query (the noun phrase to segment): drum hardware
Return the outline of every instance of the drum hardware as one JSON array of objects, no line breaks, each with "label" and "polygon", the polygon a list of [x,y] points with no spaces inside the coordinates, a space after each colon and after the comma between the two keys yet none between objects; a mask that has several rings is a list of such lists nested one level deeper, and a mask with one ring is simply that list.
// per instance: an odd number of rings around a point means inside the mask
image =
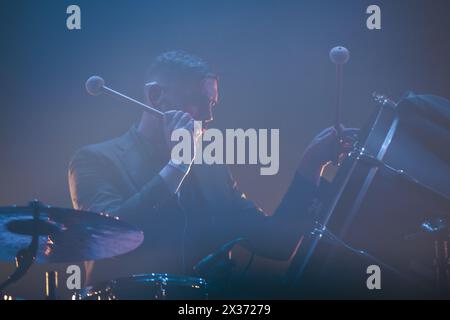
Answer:
[{"label": "drum hardware", "polygon": [[434,246],[435,258],[434,260],[436,283],[437,290],[441,296],[449,298],[450,296],[450,271],[449,248],[449,229],[448,224],[440,228],[436,228],[435,230],[431,232],[434,238]]},{"label": "drum hardware", "polygon": [[[28,243],[31,235],[36,242],[31,242],[33,251],[26,256],[32,256],[34,263],[68,263],[102,259],[117,256],[134,250],[143,242],[143,232],[120,220],[107,214],[47,206],[37,201],[33,201],[29,206],[22,207],[16,206],[0,207],[0,241],[3,247],[0,256],[0,261],[15,261],[16,252],[21,250]],[[21,260],[26,257],[20,256]]]},{"label": "drum hardware", "polygon": [[[352,208],[341,232],[341,234],[346,233],[350,222],[353,218],[359,209],[362,202],[367,193],[369,188],[373,181],[378,170],[377,166],[371,168],[364,181],[364,183],[355,200],[354,204]],[[391,143],[397,129],[399,120],[397,116],[395,116],[390,125],[387,133],[385,138],[382,143],[377,154],[376,159],[380,161],[383,159]],[[365,150],[364,146],[361,150]]]},{"label": "drum hardware", "polygon": [[17,300],[26,300],[22,298],[21,297],[9,295],[7,294],[2,294],[4,295],[0,296],[0,301],[4,301]]},{"label": "drum hardware", "polygon": [[449,252],[450,228],[446,220],[440,217],[436,217],[422,223],[418,232],[405,236],[405,240],[410,241],[425,238],[432,240],[432,243],[434,255],[433,264],[434,268],[436,289],[440,296],[449,298],[450,294],[450,267]]},{"label": "drum hardware", "polygon": [[[229,289],[230,282],[233,272],[236,267],[236,263],[231,256],[231,251],[236,244],[249,241],[245,238],[240,237],[227,242],[216,251],[208,255],[199,261],[193,268],[197,275],[207,280],[210,288],[213,293]],[[243,271],[242,276],[244,276],[248,270],[253,260],[253,254]]]},{"label": "drum hardware", "polygon": [[31,232],[32,239],[30,243],[27,247],[19,248],[15,256],[16,266],[16,270],[9,276],[7,280],[3,282],[0,286],[0,293],[5,289],[14,283],[20,280],[27,272],[31,266],[34,262],[36,258],[38,250],[38,240],[39,236],[38,231],[38,226],[41,210],[41,203],[36,200],[29,202],[29,207],[32,212],[32,226]]},{"label": "drum hardware", "polygon": [[216,251],[208,255],[199,261],[192,269],[198,274],[202,274],[206,272],[210,269],[215,267],[218,262],[220,263],[225,259],[230,260],[229,254],[235,245],[242,242],[248,241],[247,239],[240,237],[241,238],[234,239],[226,243]]},{"label": "drum hardware", "polygon": [[[12,206],[8,207],[0,207],[0,242],[2,246],[0,253],[0,261],[16,261],[16,270],[0,286],[0,292],[21,279],[27,272],[33,263],[45,264],[50,263],[67,263],[101,259],[121,255],[136,249],[143,241],[143,232],[117,219],[106,214],[99,214],[91,212],[54,207],[45,205],[37,200],[33,200],[25,207]],[[49,299],[56,299],[57,273],[52,271],[46,274],[46,292],[45,296]]]},{"label": "drum hardware", "polygon": [[372,95],[373,100],[377,103],[383,107],[389,108],[394,110],[397,106],[398,104],[387,96],[386,95],[375,92],[373,92]]},{"label": "drum hardware", "polygon": [[360,150],[354,150],[349,153],[349,157],[353,157],[362,162],[374,167],[383,169],[387,172],[394,175],[423,189],[434,194],[443,199],[450,202],[450,197],[449,197],[435,189],[421,182],[417,179],[410,175],[404,170],[394,168],[383,161],[378,159],[364,151],[364,147]]},{"label": "drum hardware", "polygon": [[46,280],[46,299],[49,300],[57,300],[58,277],[58,273],[55,271],[48,271],[50,272],[46,272],[45,276]]},{"label": "drum hardware", "polygon": [[310,235],[324,240],[330,244],[344,249],[365,259],[379,266],[383,267],[383,269],[387,270],[398,276],[403,277],[400,271],[377,258],[367,252],[363,250],[354,248],[345,242],[330,231],[327,227],[316,221],[314,229],[311,231]]},{"label": "drum hardware", "polygon": [[85,288],[79,292],[73,294],[72,300],[176,300],[180,299],[199,300],[203,300],[208,299],[209,291],[208,283],[203,278],[186,277],[167,274],[153,274],[143,274],[107,281],[91,287]]}]

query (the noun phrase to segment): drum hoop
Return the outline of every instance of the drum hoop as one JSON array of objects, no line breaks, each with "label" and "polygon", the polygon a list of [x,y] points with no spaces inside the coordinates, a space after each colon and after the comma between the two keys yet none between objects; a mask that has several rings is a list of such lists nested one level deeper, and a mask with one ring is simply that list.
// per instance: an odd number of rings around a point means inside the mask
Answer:
[{"label": "drum hoop", "polygon": [[[379,169],[379,167],[372,167],[369,171],[360,190],[346,219],[340,233],[341,238],[346,234],[350,226],[351,222],[360,208],[361,205]],[[377,160],[382,161],[388,149],[397,130],[399,121],[398,115],[395,115],[387,134],[378,153],[376,157]]]},{"label": "drum hoop", "polygon": [[[290,281],[293,287],[298,284],[312,257],[322,237],[314,237],[309,245],[305,255],[299,265],[294,266],[295,257],[292,263],[292,268],[293,281]],[[326,210],[323,221],[321,227],[326,228],[337,205],[358,163],[355,159],[352,164],[342,183],[328,208]],[[376,157],[382,159],[385,155],[395,133],[398,125],[398,116],[395,112],[394,118],[391,123],[391,125]],[[375,128],[379,122],[383,113],[386,108],[381,106],[372,125],[369,133],[365,140],[365,146],[374,132]],[[370,177],[367,188],[368,189],[374,177]],[[367,191],[358,195],[357,199],[361,195],[361,201]],[[366,180],[369,179],[367,175]]]}]

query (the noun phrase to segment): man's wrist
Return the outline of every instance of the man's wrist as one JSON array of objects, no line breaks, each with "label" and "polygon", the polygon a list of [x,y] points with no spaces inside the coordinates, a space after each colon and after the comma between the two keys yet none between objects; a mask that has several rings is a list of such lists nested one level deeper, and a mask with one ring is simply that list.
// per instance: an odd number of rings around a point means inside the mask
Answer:
[{"label": "man's wrist", "polygon": [[297,169],[296,173],[313,184],[317,186],[319,185],[322,167],[319,168],[315,167],[301,166]]},{"label": "man's wrist", "polygon": [[171,159],[168,163],[168,165],[186,174],[188,173],[192,164],[193,163],[188,164],[180,162],[178,163],[175,162]]},{"label": "man's wrist", "polygon": [[171,160],[170,160],[166,166],[161,170],[159,174],[165,182],[169,189],[172,193],[176,193],[179,189],[184,179],[188,174],[190,169],[190,165],[182,164],[183,163],[177,164]]}]

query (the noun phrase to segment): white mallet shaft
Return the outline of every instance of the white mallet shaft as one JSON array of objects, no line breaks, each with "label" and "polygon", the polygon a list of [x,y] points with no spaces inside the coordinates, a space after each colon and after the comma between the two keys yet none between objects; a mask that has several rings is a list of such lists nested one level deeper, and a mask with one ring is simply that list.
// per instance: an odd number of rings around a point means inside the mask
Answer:
[{"label": "white mallet shaft", "polygon": [[341,126],[342,102],[343,80],[343,65],[349,61],[350,57],[350,53],[347,48],[340,46],[332,48],[329,54],[331,60],[336,66],[336,110],[335,123],[335,127],[339,135],[341,135]]},{"label": "white mallet shaft", "polygon": [[117,97],[119,97],[140,107],[144,111],[149,112],[158,117],[161,118],[164,116],[164,113],[141,102],[127,96],[106,86],[104,79],[98,76],[91,76],[86,82],[85,86],[88,93],[94,96],[101,95],[99,94],[105,93]]}]

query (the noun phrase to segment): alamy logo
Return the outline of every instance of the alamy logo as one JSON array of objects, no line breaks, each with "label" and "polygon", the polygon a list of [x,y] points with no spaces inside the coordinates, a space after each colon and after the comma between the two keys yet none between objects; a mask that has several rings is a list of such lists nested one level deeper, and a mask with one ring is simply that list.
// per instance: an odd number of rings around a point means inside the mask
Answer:
[{"label": "alamy logo", "polygon": [[73,290],[77,289],[77,290],[81,289],[81,270],[79,266],[77,265],[71,265],[67,267],[66,272],[69,275],[66,281],[66,285],[68,290]]},{"label": "alamy logo", "polygon": [[367,18],[366,25],[369,30],[380,30],[381,28],[381,10],[379,6],[375,5],[371,5],[367,8],[366,13],[371,15]]},{"label": "alamy logo", "polygon": [[[172,149],[171,156],[171,160],[176,164],[206,164],[210,165],[215,164],[240,164],[261,165],[260,172],[261,175],[276,175],[279,170],[279,129],[249,129],[245,130],[241,129],[225,129],[225,137],[219,129],[208,129],[203,132],[196,145],[196,154],[192,163],[192,145],[191,132],[185,128],[180,128],[173,131],[171,135],[171,141],[178,142]],[[201,132],[202,128],[202,121],[194,121],[194,132]],[[269,139],[270,141],[270,151],[269,148]]]},{"label": "alamy logo", "polygon": [[368,289],[371,290],[375,290],[373,289],[380,290],[381,288],[381,270],[379,266],[375,265],[370,265],[372,266],[368,266],[366,273],[370,275],[367,280],[366,283]]},{"label": "alamy logo", "polygon": [[81,10],[79,6],[75,5],[69,5],[67,8],[66,13],[70,15],[66,18],[66,25],[68,30],[80,30],[81,28]]}]

